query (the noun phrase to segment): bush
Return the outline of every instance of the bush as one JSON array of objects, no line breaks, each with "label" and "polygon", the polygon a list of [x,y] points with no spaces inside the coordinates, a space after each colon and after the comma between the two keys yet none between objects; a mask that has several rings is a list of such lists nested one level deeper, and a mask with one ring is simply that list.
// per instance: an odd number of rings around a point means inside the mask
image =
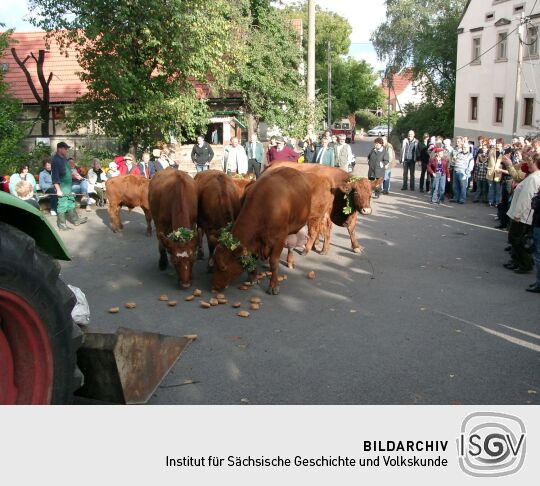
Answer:
[{"label": "bush", "polygon": [[77,149],[76,159],[77,165],[81,167],[90,167],[92,163],[95,158],[99,159],[103,165],[107,165],[118,154],[113,151],[101,148],[92,148],[81,146]]},{"label": "bush", "polygon": [[432,103],[426,103],[419,105],[406,105],[404,108],[404,116],[398,119],[393,130],[393,135],[402,138],[406,135],[409,130],[414,130],[418,139],[422,138],[424,133],[428,133],[431,135],[440,135],[446,138],[453,138],[454,112],[454,104],[447,102],[442,105],[438,106]]},{"label": "bush", "polygon": [[380,124],[381,124],[382,118],[378,117],[373,113],[366,110],[362,110],[355,113],[356,129],[359,130],[362,128],[367,132],[370,129]]}]

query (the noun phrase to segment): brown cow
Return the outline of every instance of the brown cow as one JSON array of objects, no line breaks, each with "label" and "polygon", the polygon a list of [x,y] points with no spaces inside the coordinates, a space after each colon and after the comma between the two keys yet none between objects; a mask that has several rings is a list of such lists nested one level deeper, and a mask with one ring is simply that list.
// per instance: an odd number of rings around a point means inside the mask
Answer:
[{"label": "brown cow", "polygon": [[[372,211],[370,204],[373,189],[382,183],[382,179],[377,179],[373,181],[362,177],[355,177],[339,168],[330,167],[317,164],[300,164],[284,162],[280,162],[273,165],[269,170],[274,170],[280,167],[289,167],[304,172],[310,172],[327,177],[331,184],[334,195],[330,217],[331,221],[335,224],[347,228],[351,241],[352,248],[355,253],[362,253],[363,247],[359,245],[356,236],[356,225],[359,212],[361,215],[370,215]],[[329,238],[325,240],[321,254],[326,254],[329,247]],[[348,215],[344,212],[349,204],[351,211]]]},{"label": "brown cow", "polygon": [[[330,218],[334,197],[332,190],[331,184],[328,178],[315,173],[305,172],[311,191],[311,207],[307,225],[307,240],[302,255],[307,255],[311,250],[314,245],[317,238],[322,233],[325,244],[329,242],[331,230],[331,223]],[[294,260],[293,245],[287,245],[287,241],[291,242],[295,238],[288,238],[284,245],[288,248],[287,263],[289,268],[295,268]],[[277,167],[268,173],[276,172]]]},{"label": "brown cow", "polygon": [[135,175],[127,175],[111,178],[106,183],[106,193],[109,204],[108,211],[111,223],[111,228],[114,233],[124,228],[120,218],[120,210],[122,206],[126,206],[130,210],[140,206],[143,210],[147,224],[146,236],[151,236],[152,232],[152,217],[148,200],[149,180]]},{"label": "brown cow", "polygon": [[249,186],[256,180],[255,174],[249,173],[251,174],[239,175],[233,175],[231,179],[235,186],[237,191],[240,198],[243,196],[246,189]]},{"label": "brown cow", "polygon": [[240,210],[240,197],[237,191],[237,186],[233,183],[233,179],[224,174],[222,171],[212,170],[208,170],[197,173],[194,179],[197,185],[198,205],[199,245],[199,253],[203,255],[202,242],[202,232],[206,234],[209,251],[209,259],[208,264],[209,270],[213,265],[212,255],[217,244],[220,230],[225,227],[229,223],[234,221]]},{"label": "brown cow", "polygon": [[311,189],[308,178],[299,171],[288,168],[284,168],[263,176],[246,191],[245,198],[239,214],[225,243],[220,241],[214,252],[215,270],[212,283],[214,288],[221,289],[226,287],[246,269],[253,281],[256,273],[255,258],[269,259],[272,274],[267,292],[275,295],[279,294],[278,275],[279,259],[287,236],[297,232],[305,225],[309,218],[311,205]]},{"label": "brown cow", "polygon": [[195,260],[198,241],[197,228],[197,194],[196,183],[187,173],[172,168],[168,168],[155,174],[150,182],[149,197],[151,212],[155,222],[160,254],[159,265],[159,270],[165,270],[168,264],[167,251],[170,255],[171,263],[175,268],[178,278],[179,285],[184,288],[190,287],[192,280],[192,268]]}]

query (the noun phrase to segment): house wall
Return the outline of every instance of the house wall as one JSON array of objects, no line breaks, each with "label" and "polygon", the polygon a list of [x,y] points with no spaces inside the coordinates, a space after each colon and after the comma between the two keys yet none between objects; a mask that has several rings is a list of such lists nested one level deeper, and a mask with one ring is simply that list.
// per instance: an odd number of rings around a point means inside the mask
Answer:
[{"label": "house wall", "polygon": [[[508,143],[513,136],[518,50],[519,44],[517,31],[511,32],[519,25],[520,13],[514,11],[515,7],[524,6],[524,11],[528,16],[534,4],[534,0],[472,0],[460,24],[458,37],[457,74],[454,135],[466,135],[473,138],[483,135],[494,137],[501,137]],[[517,122],[516,135],[526,135],[534,131],[540,120],[540,108],[538,90],[540,83],[540,67],[538,56],[528,57],[528,47],[524,46],[524,61],[522,67],[522,79],[517,110]],[[496,44],[500,33],[508,33],[506,58],[498,59],[499,53],[498,46],[482,56],[479,63],[468,64],[473,60],[473,38],[480,37],[480,52],[482,53]],[[525,97],[533,97],[533,125],[525,125]],[[500,124],[495,119],[495,97],[503,98],[503,120]],[[478,113],[477,120],[471,120],[471,97],[478,97]],[[540,3],[536,4],[531,21],[534,25],[540,26]],[[502,26],[501,19],[507,19],[511,22]],[[492,19],[487,18],[487,14],[494,14]],[[528,41],[526,33],[523,41]]]}]

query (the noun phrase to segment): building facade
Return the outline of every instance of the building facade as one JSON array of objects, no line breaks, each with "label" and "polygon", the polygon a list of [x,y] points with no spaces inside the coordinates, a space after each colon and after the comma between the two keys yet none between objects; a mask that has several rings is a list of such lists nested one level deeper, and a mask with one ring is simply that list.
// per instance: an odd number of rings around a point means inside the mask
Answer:
[{"label": "building facade", "polygon": [[533,0],[469,0],[458,28],[458,45],[454,134],[467,136],[474,139],[481,135],[503,138],[507,143],[515,135],[531,135],[540,131],[540,98],[538,92],[540,85],[540,48],[538,38],[540,27],[540,3]]}]

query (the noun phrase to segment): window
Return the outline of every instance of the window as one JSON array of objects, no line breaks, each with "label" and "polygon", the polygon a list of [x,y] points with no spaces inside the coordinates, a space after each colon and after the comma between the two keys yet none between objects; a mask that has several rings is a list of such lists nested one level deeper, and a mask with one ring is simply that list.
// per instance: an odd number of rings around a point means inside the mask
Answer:
[{"label": "window", "polygon": [[494,12],[489,12],[491,13],[487,13],[485,19],[486,21],[490,21],[494,20]]},{"label": "window", "polygon": [[503,121],[504,100],[503,97],[496,97],[495,100],[495,123],[502,123]]},{"label": "window", "polygon": [[481,62],[480,58],[481,52],[481,39],[480,37],[476,37],[472,39],[472,57],[471,64],[480,64]]},{"label": "window", "polygon": [[534,98],[525,98],[524,101],[524,125],[529,126],[533,126],[533,116]]},{"label": "window", "polygon": [[514,14],[518,14],[524,11],[524,4],[522,4],[514,6],[513,10]]},{"label": "window", "polygon": [[470,98],[470,120],[473,121],[477,121],[478,119],[478,97],[475,96]]},{"label": "window", "polygon": [[538,25],[532,25],[527,28],[526,43],[526,55],[529,57],[537,57],[539,53],[538,50]]},{"label": "window", "polygon": [[63,106],[54,106],[51,108],[52,118],[55,120],[60,120],[65,119],[65,107]]},{"label": "window", "polygon": [[499,61],[507,61],[507,34],[508,33],[504,32],[502,33],[498,33],[497,38],[497,55],[496,60]]}]

